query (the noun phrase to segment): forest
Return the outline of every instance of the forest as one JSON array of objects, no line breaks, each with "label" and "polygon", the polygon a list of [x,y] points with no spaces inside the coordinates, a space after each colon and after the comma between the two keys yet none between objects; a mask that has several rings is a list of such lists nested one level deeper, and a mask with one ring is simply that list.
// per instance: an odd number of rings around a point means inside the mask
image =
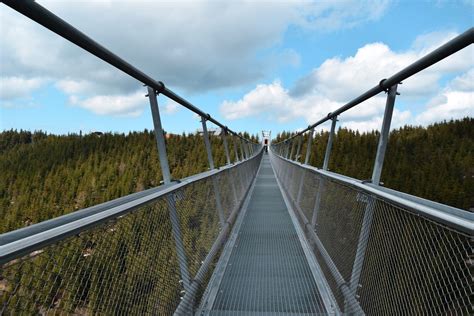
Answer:
[{"label": "forest", "polygon": [[[415,126],[405,126],[391,131],[381,178],[381,184],[386,187],[473,212],[474,203],[474,118],[465,118],[460,120],[436,123],[427,127]],[[362,133],[341,127],[336,133],[330,158],[329,170],[361,180],[370,179],[377,149],[378,132],[374,131]],[[329,133],[321,131],[314,134],[310,164],[319,168],[323,165],[324,156]],[[284,132],[277,135],[275,142],[287,138],[291,133]],[[306,152],[306,137],[302,144],[300,161],[304,160],[303,156]]]},{"label": "forest", "polygon": [[[6,306],[8,311],[30,314],[52,314],[64,312],[78,314],[145,314],[151,311],[158,314],[171,314],[179,302],[182,289],[177,263],[179,259],[173,243],[167,199],[161,199],[154,203],[73,237],[3,265],[0,277],[0,306]],[[35,132],[10,130],[0,133],[0,233],[26,226],[131,193],[160,185],[161,174],[153,131],[133,132],[127,134],[107,133],[52,135],[39,131]],[[472,210],[474,177],[474,119],[467,118],[462,120],[438,123],[425,128],[406,126],[391,132],[382,180],[385,186],[461,208]],[[207,178],[185,188],[170,196],[175,201],[191,275],[195,275],[219,232],[219,226],[212,178]],[[346,129],[339,129],[336,134],[329,169],[361,180],[370,178],[378,137],[377,131],[362,133]],[[167,150],[173,179],[179,179],[209,169],[201,134],[166,134]],[[243,177],[233,168],[225,171],[217,184],[222,193],[222,203],[228,212],[236,206],[231,194],[234,183],[241,198],[250,184],[251,175]],[[329,133],[321,131],[316,134],[312,146],[311,164],[320,168]],[[225,157],[221,136],[213,135],[211,140],[216,167],[224,165]],[[291,135],[285,132],[278,135],[276,141]],[[245,133],[245,137],[258,141],[258,136]],[[244,164],[255,164],[260,160],[252,159]],[[304,141],[301,152],[305,153],[306,145]],[[231,160],[236,159],[231,149]],[[233,149],[233,139],[228,146]]]},{"label": "forest", "polygon": [[[105,133],[54,135],[38,131],[34,132],[10,130],[0,133],[0,218],[0,233],[6,232],[131,193],[160,185],[161,174],[153,131],[131,132],[127,134]],[[474,208],[474,118],[466,118],[461,120],[438,123],[425,127],[404,126],[391,132],[382,178],[383,186],[467,210]],[[377,146],[378,132],[374,131],[364,133],[342,128],[336,134],[329,166],[330,170],[359,179],[370,179]],[[169,134],[166,139],[169,161],[173,179],[178,179],[204,171],[209,167],[202,138],[199,134]],[[320,131],[314,136],[310,164],[321,168],[328,136],[327,132]],[[214,159],[217,166],[221,166],[226,162],[221,138],[213,135],[211,139]],[[284,138],[291,133],[284,132],[278,135],[274,141]],[[257,141],[258,135],[243,134]],[[307,142],[303,142],[301,153],[305,153]],[[234,160],[234,151],[231,149],[231,159]],[[231,141],[229,147],[234,148]]]},{"label": "forest", "polygon": [[[129,194],[160,185],[162,178],[154,135],[153,131],[131,132],[127,134],[109,133],[93,133],[86,135],[77,134],[61,135],[49,135],[40,131],[35,132],[11,130],[0,133],[0,219],[0,234],[9,231]],[[166,138],[169,163],[173,179],[179,179],[202,172],[209,168],[202,135],[196,134],[168,134]],[[225,156],[221,138],[217,136],[210,136],[214,162],[217,167],[225,165]],[[243,137],[257,141],[257,137],[243,132]],[[234,160],[234,151],[231,149],[231,159]],[[233,142],[228,145],[233,150]]]}]

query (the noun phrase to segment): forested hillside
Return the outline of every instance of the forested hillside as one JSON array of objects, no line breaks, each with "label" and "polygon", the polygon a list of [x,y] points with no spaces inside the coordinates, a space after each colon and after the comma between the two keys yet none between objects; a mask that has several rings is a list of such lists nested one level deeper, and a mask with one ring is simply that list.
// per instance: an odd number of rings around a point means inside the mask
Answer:
[{"label": "forested hillside", "polygon": [[[439,123],[424,128],[418,127],[406,126],[391,132],[381,179],[384,186],[418,196],[467,210],[474,207],[474,118],[466,118],[461,120]],[[361,133],[343,128],[337,131],[334,141],[329,167],[330,170],[359,179],[370,179],[377,148],[378,132]],[[322,167],[329,132],[318,132],[315,136],[312,147],[311,166]],[[290,133],[283,133],[277,136],[277,140],[286,138]],[[302,147],[301,153],[306,153],[306,141]]]},{"label": "forested hillside", "polygon": [[[42,132],[8,131],[0,133],[0,233],[25,226],[131,193],[159,185],[161,175],[153,132],[146,131],[127,134],[77,135],[48,135]],[[474,206],[474,119],[467,118],[462,120],[435,124],[426,128],[418,127],[405,127],[395,130],[391,134],[382,179],[385,186],[468,210]],[[359,179],[369,179],[376,151],[378,132],[361,133],[345,129],[339,129],[336,135],[329,169]],[[202,136],[194,134],[170,135],[167,139],[167,149],[173,178],[178,179],[206,170],[208,166]],[[315,136],[310,164],[321,167],[328,133],[322,131]],[[224,165],[225,159],[222,143],[219,137],[212,137],[213,155],[217,166]],[[301,153],[306,152],[304,144]],[[284,132],[278,139],[288,134]]]},{"label": "forested hillside", "polygon": [[[161,173],[153,131],[133,132],[127,135],[107,133],[81,136],[76,134],[59,136],[46,134],[42,132],[14,131],[7,131],[0,133],[0,216],[0,233],[22,227],[128,194],[160,185]],[[171,134],[167,138],[167,152],[173,179],[178,179],[207,170],[208,163],[202,135],[192,134],[175,135]],[[226,162],[221,137],[211,136],[213,155],[216,166],[222,166]],[[234,159],[233,149],[230,158]],[[251,138],[247,133],[244,137]],[[251,137],[256,140],[257,135]]]}]

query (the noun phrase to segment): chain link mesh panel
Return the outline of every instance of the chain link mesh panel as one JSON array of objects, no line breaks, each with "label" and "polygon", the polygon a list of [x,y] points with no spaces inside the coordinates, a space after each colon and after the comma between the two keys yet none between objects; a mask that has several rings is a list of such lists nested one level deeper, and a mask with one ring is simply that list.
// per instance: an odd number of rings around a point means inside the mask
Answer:
[{"label": "chain link mesh panel", "polygon": [[[413,314],[457,314],[466,315],[472,313],[473,281],[473,237],[463,232],[431,220],[409,209],[394,204],[378,196],[340,181],[322,175],[273,155],[275,169],[294,207],[300,209],[308,221],[315,215],[316,219],[315,232],[334,265],[344,280],[343,286],[349,288],[365,313],[372,315]],[[341,285],[331,272],[331,268],[318,247],[313,247],[315,255],[341,311],[350,312],[354,310],[342,292]],[[362,243],[359,239],[365,240],[366,248],[363,257],[357,256],[357,251]],[[359,282],[350,282],[360,270]],[[372,221],[367,221],[364,217],[371,217]],[[299,187],[302,191],[298,199]]]},{"label": "chain link mesh panel", "polygon": [[[190,278],[194,277],[220,231],[221,225],[214,187],[218,188],[224,220],[228,218],[231,211],[240,206],[258,168],[261,158],[260,154],[247,161],[209,177],[189,184],[131,212],[69,238],[65,239],[4,264],[0,272],[0,314],[10,315],[17,314],[148,314],[169,315],[174,312],[185,290],[180,267],[185,264]],[[177,250],[172,221],[173,205],[175,209],[184,248],[184,255]]]}]

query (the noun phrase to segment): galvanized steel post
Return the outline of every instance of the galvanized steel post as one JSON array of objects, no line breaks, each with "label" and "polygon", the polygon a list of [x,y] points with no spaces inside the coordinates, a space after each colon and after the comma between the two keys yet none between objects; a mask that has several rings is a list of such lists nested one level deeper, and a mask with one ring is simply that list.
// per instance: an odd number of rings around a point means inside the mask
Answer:
[{"label": "galvanized steel post", "polygon": [[249,159],[250,156],[249,153],[247,141],[245,141],[247,140],[243,141],[244,150],[246,159]]},{"label": "galvanized steel post", "polygon": [[[227,135],[227,130],[228,129],[224,128],[221,134],[223,141],[225,152],[226,157],[227,165],[230,165],[231,163],[230,155],[228,146]],[[238,200],[234,181],[231,181],[231,185],[234,198],[234,199],[237,204]],[[220,196],[219,198],[219,204],[220,202]]]},{"label": "galvanized steel post", "polygon": [[[357,250],[353,265],[350,283],[350,290],[352,295],[356,297],[358,287],[362,270],[373,219],[375,205],[376,201],[372,197],[368,197],[368,201],[365,209],[363,221],[359,237]],[[394,106],[397,93],[397,83],[388,89],[388,91],[384,116],[378,144],[377,152],[372,177],[372,183],[379,185],[382,168],[388,141],[390,128]],[[349,307],[346,302],[346,312],[349,312]]]},{"label": "galvanized steel post", "polygon": [[293,160],[293,155],[296,142],[293,140],[291,140],[291,149],[289,157],[290,160]]},{"label": "galvanized steel post", "polygon": [[147,87],[150,105],[154,127],[154,132],[157,146],[160,165],[163,177],[164,184],[167,184],[171,182],[171,178],[165,143],[163,128],[162,127],[156,93],[154,89],[150,87]]},{"label": "galvanized steel post", "polygon": [[241,138],[239,142],[240,143],[241,155],[242,159],[240,160],[244,160],[248,157],[246,157],[244,148],[243,144],[243,140]]},{"label": "galvanized steel post", "polygon": [[211,170],[214,169],[214,162],[212,154],[211,146],[208,133],[206,121],[208,120],[204,117],[201,117],[202,128],[203,132],[203,136],[207,154],[208,157],[209,167]]},{"label": "galvanized steel post", "polygon": [[295,161],[299,162],[299,157],[302,143],[302,139],[303,135],[300,135],[298,139],[297,151],[296,152]]},{"label": "galvanized steel post", "polygon": [[306,155],[305,159],[304,164],[308,164],[310,159],[311,152],[311,148],[314,131],[314,128],[312,128],[309,132],[307,146],[306,151]]},{"label": "galvanized steel post", "polygon": [[326,149],[324,161],[323,166],[323,170],[327,170],[328,168],[330,156],[332,148],[333,140],[335,132],[336,123],[337,121],[337,116],[336,116],[332,118],[332,121],[331,128],[330,132]]},{"label": "galvanized steel post", "polygon": [[223,140],[223,143],[226,157],[226,161],[227,165],[230,165],[231,163],[229,151],[227,139],[227,130],[223,128],[221,136]]},{"label": "galvanized steel post", "polygon": [[[316,228],[317,215],[319,211],[321,203],[321,198],[324,192],[325,183],[325,179],[321,176],[320,179],[314,207],[311,222],[312,227]],[[323,165],[323,170],[327,170],[328,168],[329,161],[332,148],[333,141],[337,119],[337,116],[332,118],[332,122],[327,145]]]},{"label": "galvanized steel post", "polygon": [[233,140],[233,144],[235,156],[235,161],[233,162],[237,162],[240,161],[239,155],[238,152],[236,137],[238,140],[237,136],[233,135],[232,140]]},{"label": "galvanized steel post", "polygon": [[[160,163],[160,166],[162,171],[164,184],[169,184],[171,180],[169,165],[167,157],[166,146],[164,136],[159,110],[156,93],[154,89],[150,87],[147,87],[154,128],[155,135]],[[185,291],[189,291],[191,282],[188,270],[188,263],[182,239],[182,234],[181,232],[179,218],[177,214],[174,197],[173,195],[168,195],[167,200],[172,228],[172,232],[175,243],[178,261],[180,269],[180,273]]]},{"label": "galvanized steel post", "polygon": [[[215,167],[213,159],[211,146],[206,123],[207,119],[205,117],[201,117],[202,126],[203,132],[203,136],[207,153],[209,166],[212,171]],[[217,177],[213,177],[213,187],[215,195],[216,205],[218,212],[219,219],[222,228],[225,222],[225,218],[221,203],[221,200],[219,188],[217,181],[218,181]]]},{"label": "galvanized steel post", "polygon": [[372,177],[372,184],[379,185],[387,146],[388,142],[390,128],[393,112],[396,97],[397,93],[397,83],[389,89],[387,97],[386,104],[382,126],[380,134],[379,139],[378,147],[373,170]]},{"label": "galvanized steel post", "polygon": [[[306,176],[306,172],[308,171],[304,171],[300,181],[296,202],[298,206],[300,204],[302,195],[304,182]],[[308,164],[306,163],[308,162],[311,148],[312,136],[313,130],[312,128],[309,132],[307,146],[306,155],[304,164]],[[303,137],[303,135],[300,136]]]}]

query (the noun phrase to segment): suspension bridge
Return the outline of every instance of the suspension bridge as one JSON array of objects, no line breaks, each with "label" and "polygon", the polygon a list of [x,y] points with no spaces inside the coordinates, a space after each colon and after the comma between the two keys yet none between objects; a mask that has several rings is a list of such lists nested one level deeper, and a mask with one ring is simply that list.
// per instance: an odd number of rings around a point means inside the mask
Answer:
[{"label": "suspension bridge", "polygon": [[[317,122],[281,141],[273,142],[269,132],[263,133],[262,143],[256,143],[243,137],[115,54],[35,2],[3,0],[6,5],[134,78],[146,86],[150,104],[163,181],[161,186],[136,193],[0,235],[0,314],[60,314],[249,315],[378,314],[472,314],[473,280],[473,213],[382,187],[380,181],[398,85],[404,80],[472,44],[474,32],[472,28],[395,74],[380,81],[375,86]],[[386,105],[371,179],[363,181],[332,172],[328,168],[337,120],[346,111],[379,94],[386,92]],[[178,180],[171,179],[157,99],[158,94],[168,97],[201,117],[202,133],[209,164],[209,171]],[[314,129],[328,120],[331,124],[323,165],[319,168],[308,165]],[[220,127],[227,165],[215,168],[208,130],[209,122]],[[302,152],[303,141],[307,141],[306,152]]]}]

